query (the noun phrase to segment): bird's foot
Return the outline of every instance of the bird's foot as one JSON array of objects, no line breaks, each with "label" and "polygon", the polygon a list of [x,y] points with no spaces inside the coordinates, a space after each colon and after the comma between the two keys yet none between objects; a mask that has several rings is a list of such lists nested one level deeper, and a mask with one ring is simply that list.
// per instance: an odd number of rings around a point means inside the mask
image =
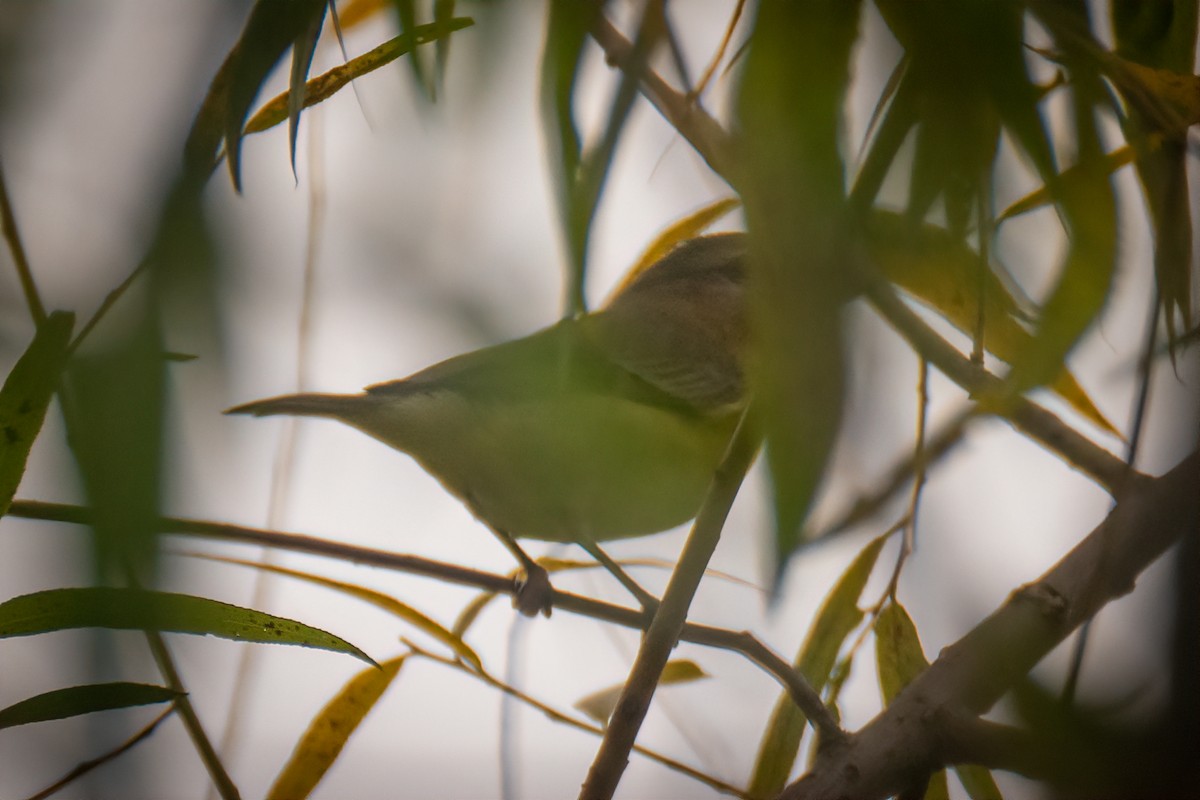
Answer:
[{"label": "bird's foot", "polygon": [[523,573],[515,579],[516,588],[513,597],[513,606],[524,616],[535,617],[540,613],[548,619],[551,615],[554,591],[545,568],[531,561],[523,568]]}]

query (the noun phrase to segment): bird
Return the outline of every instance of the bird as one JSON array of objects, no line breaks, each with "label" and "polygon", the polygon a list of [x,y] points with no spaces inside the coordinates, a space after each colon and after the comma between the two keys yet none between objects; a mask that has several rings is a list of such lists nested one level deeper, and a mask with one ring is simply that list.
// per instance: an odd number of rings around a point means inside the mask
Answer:
[{"label": "bird", "polygon": [[[746,233],[731,232],[689,238],[623,283],[605,305],[595,311],[562,320],[528,336],[455,356],[402,379],[371,385],[358,394],[289,393],[228,408],[227,414],[322,417],[346,424],[411,457],[496,534],[522,564],[526,575],[513,598],[522,614],[550,613],[552,592],[545,571],[526,555],[515,539],[578,543],[612,569],[615,565],[598,549],[598,543],[658,533],[694,518],[747,401],[745,366],[747,339],[744,263],[748,247]],[[646,604],[654,601],[625,578],[615,573]]]}]

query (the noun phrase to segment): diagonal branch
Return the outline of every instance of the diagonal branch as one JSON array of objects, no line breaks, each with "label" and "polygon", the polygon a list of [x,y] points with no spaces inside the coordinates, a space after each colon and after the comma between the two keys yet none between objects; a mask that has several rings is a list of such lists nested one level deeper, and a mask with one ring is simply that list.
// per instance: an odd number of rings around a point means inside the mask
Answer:
[{"label": "diagonal branch", "polygon": [[1200,452],[1194,452],[1160,478],[1133,477],[1110,516],[1037,581],[1015,590],[1005,604],[953,645],[944,649],[940,657],[899,695],[893,703],[860,731],[820,752],[810,773],[783,792],[785,800],[819,800],[844,797],[882,798],[903,790],[916,774],[946,764],[950,756],[938,720],[948,716],[981,715],[1084,621],[1091,618],[1107,603],[1131,591],[1138,575],[1187,532],[1200,524]]}]

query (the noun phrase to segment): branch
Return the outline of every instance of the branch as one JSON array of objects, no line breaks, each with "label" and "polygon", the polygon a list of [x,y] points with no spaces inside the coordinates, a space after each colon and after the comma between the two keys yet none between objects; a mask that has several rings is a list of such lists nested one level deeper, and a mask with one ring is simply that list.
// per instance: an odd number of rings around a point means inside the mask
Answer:
[{"label": "branch", "polygon": [[[406,554],[393,553],[310,536],[200,520],[167,517],[160,520],[158,528],[164,532],[322,556],[343,561],[423,576],[499,594],[513,595],[516,590],[511,577]],[[837,730],[836,722],[800,673],[751,633],[687,622],[677,640],[741,654],[771,674],[790,694],[797,705],[822,731]],[[645,612],[641,609],[633,609],[554,589],[552,602],[555,609],[637,630],[645,627]],[[8,514],[13,517],[87,525],[91,519],[89,509],[79,506],[18,499],[14,500]]]},{"label": "branch", "polygon": [[1193,453],[1161,478],[1132,477],[1119,502],[1103,523],[1037,581],[1015,590],[1004,605],[949,648],[869,724],[846,740],[821,750],[810,772],[781,795],[787,800],[820,800],[839,797],[882,798],[903,790],[915,773],[945,764],[950,760],[939,722],[950,716],[982,714],[1078,626],[1095,615],[1105,604],[1131,591],[1137,576],[1200,519],[1200,452]]},{"label": "branch", "polygon": [[689,607],[717,544],[730,507],[759,448],[760,438],[750,420],[751,409],[746,409],[722,462],[717,469],[696,520],[658,608],[645,635],[580,794],[581,800],[608,800],[613,797],[665,666],[684,628]]}]

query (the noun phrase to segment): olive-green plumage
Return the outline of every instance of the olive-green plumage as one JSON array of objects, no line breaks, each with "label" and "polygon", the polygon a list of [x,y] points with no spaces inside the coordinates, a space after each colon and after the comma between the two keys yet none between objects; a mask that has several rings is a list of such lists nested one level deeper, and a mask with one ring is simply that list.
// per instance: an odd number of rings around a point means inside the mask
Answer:
[{"label": "olive-green plumage", "polygon": [[564,321],[524,338],[454,357],[398,381],[375,385],[356,395],[297,394],[267,399],[229,409],[232,414],[319,416],[340,420],[411,456],[491,527],[512,536],[566,542],[594,542],[655,533],[693,518],[736,424],[745,393],[742,364],[746,336],[742,266],[746,245],[742,234],[723,234],[686,241],[634,279],[606,307],[577,320]]}]

